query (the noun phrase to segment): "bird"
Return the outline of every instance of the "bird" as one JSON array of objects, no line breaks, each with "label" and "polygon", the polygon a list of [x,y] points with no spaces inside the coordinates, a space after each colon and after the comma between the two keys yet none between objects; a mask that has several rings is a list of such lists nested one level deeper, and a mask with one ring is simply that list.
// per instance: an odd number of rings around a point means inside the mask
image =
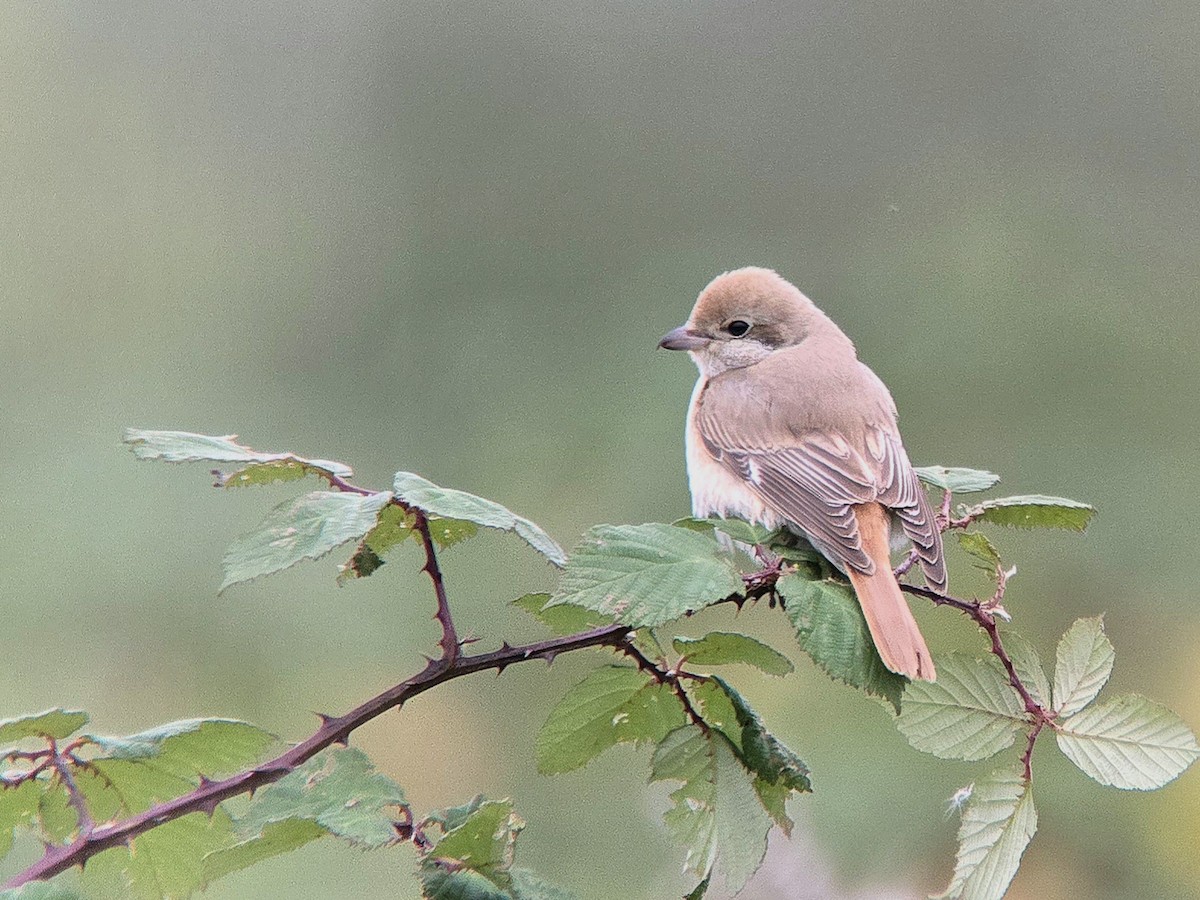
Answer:
[{"label": "bird", "polygon": [[905,451],[898,428],[896,406],[886,384],[860,359],[850,338],[798,288],[771,269],[750,266],[720,274],[701,291],[686,323],[665,334],[658,346],[687,352],[700,370],[686,417],[685,454],[694,517],[733,516],[774,529],[784,526],[806,540],[850,579],[880,658],[889,670],[915,680],[934,681],[937,675],[931,654],[893,572],[890,555],[893,526],[910,540],[929,588],[944,593],[947,581],[941,534],[934,511]]}]

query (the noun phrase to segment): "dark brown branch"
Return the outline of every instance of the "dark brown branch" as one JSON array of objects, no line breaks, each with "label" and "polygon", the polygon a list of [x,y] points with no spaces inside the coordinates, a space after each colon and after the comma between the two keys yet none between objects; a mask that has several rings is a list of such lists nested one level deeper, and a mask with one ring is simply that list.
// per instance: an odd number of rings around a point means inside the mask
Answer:
[{"label": "dark brown branch", "polygon": [[126,819],[86,829],[81,815],[81,834],[69,844],[49,847],[40,859],[4,883],[3,888],[14,888],[35,880],[46,880],[84,863],[102,851],[130,843],[141,834],[186,815],[211,812],[224,800],[259,789],[283,777],[318,753],[337,743],[346,743],[353,731],[392,708],[400,707],[412,697],[448,681],[487,670],[503,671],[507,666],[536,659],[551,661],[560,653],[600,646],[621,647],[632,629],[619,625],[608,625],[579,633],[517,647],[505,646],[488,653],[429,661],[422,671],[339,717],[324,717],[316,733],[272,760],[219,781],[203,780],[195,790]]},{"label": "dark brown branch", "polygon": [[648,673],[660,684],[668,685],[680,701],[689,720],[696,725],[707,735],[710,731],[710,727],[696,708],[681,681],[681,673],[662,667],[643,653],[627,636],[621,644],[617,645],[617,649],[634,660],[639,669]]},{"label": "dark brown branch", "polygon": [[[461,646],[454,623],[430,528],[427,512],[394,497],[391,502],[414,517],[413,528],[420,537],[425,555],[425,563],[422,569],[430,578],[434,588],[437,604],[435,617],[443,630],[439,645],[442,650],[442,658],[452,663],[459,657]],[[318,474],[323,478],[337,491],[366,495],[379,493],[354,484],[329,471],[322,471]]]},{"label": "dark brown branch", "polygon": [[452,664],[458,659],[461,650],[450,607],[442,573],[439,565],[427,515],[423,510],[412,508],[412,512],[415,516],[414,527],[420,535],[424,549],[426,561],[422,569],[431,579],[434,589],[437,605],[435,616],[441,627],[442,633],[439,643],[442,649],[442,658]]}]

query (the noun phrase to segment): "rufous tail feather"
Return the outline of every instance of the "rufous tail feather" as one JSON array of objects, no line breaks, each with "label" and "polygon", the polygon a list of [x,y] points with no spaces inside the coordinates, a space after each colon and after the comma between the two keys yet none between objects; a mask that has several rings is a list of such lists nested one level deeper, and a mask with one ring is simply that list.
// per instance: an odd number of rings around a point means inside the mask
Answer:
[{"label": "rufous tail feather", "polygon": [[889,548],[889,521],[887,511],[878,503],[868,503],[854,506],[863,548],[875,565],[874,574],[866,575],[851,570],[848,574],[865,616],[872,638],[882,660],[889,670],[915,680],[936,681],[936,671],[928,648],[891,568]]}]

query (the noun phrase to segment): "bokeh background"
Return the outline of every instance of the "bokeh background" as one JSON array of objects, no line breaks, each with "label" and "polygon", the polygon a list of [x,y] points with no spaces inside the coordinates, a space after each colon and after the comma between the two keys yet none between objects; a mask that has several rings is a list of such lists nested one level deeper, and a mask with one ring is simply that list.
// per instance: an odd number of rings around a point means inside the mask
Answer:
[{"label": "bokeh background", "polygon": [[[2,715],[62,704],[91,711],[94,729],[118,734],[193,715],[240,716],[297,739],[313,728],[312,710],[341,711],[413,671],[436,636],[418,557],[400,555],[374,579],[337,589],[333,558],[216,596],[223,546],[294,490],[214,491],[204,468],[138,464],[118,443],[124,425],[239,434],[254,446],[347,460],[364,484],[384,486],[397,468],[492,497],[540,522],[568,546],[594,522],[670,521],[688,510],[680,431],[693,371],[686,358],[653,349],[714,273],[751,262],[776,267],[824,305],[894,392],[913,460],[994,469],[1009,492],[1049,492],[1094,502],[1102,511],[1087,535],[995,533],[997,544],[1019,567],[1007,605],[1046,659],[1073,618],[1103,612],[1118,655],[1111,690],[1147,692],[1200,728],[1197,591],[1200,279],[1200,14],[1194,2],[921,3],[501,2],[176,2],[128,4],[51,0],[0,6],[0,376]],[[460,802],[476,792],[513,797],[528,821],[519,858],[588,899],[675,897],[689,885],[660,822],[666,790],[643,785],[647,753],[621,748],[576,774],[542,779],[530,762],[535,731],[550,704],[601,656],[448,684],[355,736],[422,809]],[[946,884],[957,822],[944,814],[947,797],[996,765],[940,762],[910,749],[879,705],[829,682],[797,655],[798,673],[777,681],[738,671],[737,682],[814,770],[818,792],[794,805],[796,840],[777,842],[746,898],[917,898]],[[1011,891],[1011,898],[1190,898],[1200,895],[1200,772],[1147,796],[1095,786],[1045,742],[1036,759],[1040,828]],[[408,850],[361,854],[328,842],[214,885],[211,898],[415,898]],[[550,576],[517,542],[490,535],[451,552],[445,561],[462,628],[491,644],[540,634],[506,603]],[[918,611],[935,648],[985,649],[980,637],[949,612]],[[760,609],[737,622],[788,648],[785,623]],[[987,590],[968,564],[956,559],[951,579],[962,593]],[[733,625],[729,613],[711,612],[697,627]]]}]

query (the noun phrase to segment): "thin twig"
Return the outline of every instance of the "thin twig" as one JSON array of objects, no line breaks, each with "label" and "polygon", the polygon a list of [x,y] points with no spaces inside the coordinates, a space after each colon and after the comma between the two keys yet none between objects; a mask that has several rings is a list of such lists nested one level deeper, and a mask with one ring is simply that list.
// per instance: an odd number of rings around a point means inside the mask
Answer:
[{"label": "thin twig", "polygon": [[488,670],[502,671],[510,665],[537,659],[552,661],[558,654],[591,647],[620,646],[632,629],[619,625],[608,625],[583,632],[517,647],[505,645],[493,652],[459,657],[452,662],[444,659],[430,660],[422,671],[376,696],[340,717],[322,716],[322,725],[308,738],[270,761],[219,781],[204,780],[194,791],[157,805],[124,820],[85,829],[70,844],[48,847],[41,858],[3,884],[3,888],[14,888],[35,880],[46,880],[75,867],[107,849],[127,844],[144,833],[188,814],[200,812],[211,814],[218,804],[230,798],[253,791],[280,779],[320,752],[337,743],[346,743],[353,731],[387,711],[400,706],[413,697],[450,680]]},{"label": "thin twig", "polygon": [[95,824],[85,798],[74,777],[66,756],[60,752],[55,739],[49,737],[50,765],[56,772],[58,777],[67,793],[68,804],[76,811],[80,836],[84,838],[94,831]]},{"label": "thin twig", "polygon": [[634,660],[640,669],[652,675],[658,683],[669,686],[680,701],[689,719],[707,735],[710,731],[710,727],[696,708],[681,681],[681,676],[686,674],[662,667],[645,655],[627,636],[621,644],[617,645],[617,649]]},{"label": "thin twig", "polygon": [[435,616],[441,627],[442,633],[439,643],[442,649],[442,658],[451,664],[458,658],[461,648],[454,623],[445,587],[443,576],[439,565],[427,515],[423,510],[413,508],[412,512],[415,516],[414,527],[420,535],[424,549],[426,561],[422,569],[431,579],[434,589],[437,605]]}]

